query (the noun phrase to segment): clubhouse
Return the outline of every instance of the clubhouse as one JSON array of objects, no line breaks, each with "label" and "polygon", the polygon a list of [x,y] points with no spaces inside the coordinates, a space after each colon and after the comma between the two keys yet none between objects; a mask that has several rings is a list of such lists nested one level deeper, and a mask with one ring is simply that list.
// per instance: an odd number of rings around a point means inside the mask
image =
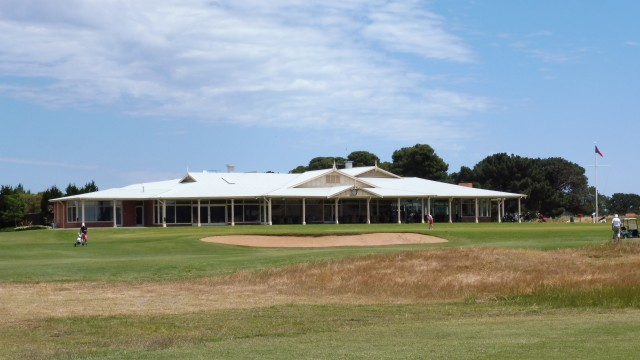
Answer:
[{"label": "clubhouse", "polygon": [[401,177],[376,166],[354,167],[348,162],[343,169],[334,168],[295,174],[261,173],[236,173],[230,165],[226,172],[190,172],[178,179],[137,184],[55,199],[51,200],[54,212],[54,226],[61,228],[78,228],[84,222],[90,227],[187,226],[256,224],[268,225],[279,224],[405,223],[418,222],[423,223],[426,213],[432,214],[437,222],[500,222],[503,216],[506,201],[516,201],[519,214],[521,200],[526,195],[473,188],[469,185],[456,185],[412,177]]}]

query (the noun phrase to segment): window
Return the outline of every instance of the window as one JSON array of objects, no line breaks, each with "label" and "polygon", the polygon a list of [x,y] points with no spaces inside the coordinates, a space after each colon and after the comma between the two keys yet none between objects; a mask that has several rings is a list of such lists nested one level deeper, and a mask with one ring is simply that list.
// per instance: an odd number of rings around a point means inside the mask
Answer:
[{"label": "window", "polygon": [[475,200],[471,199],[465,199],[463,200],[462,201],[461,212],[461,216],[463,216],[470,217],[475,216]]},{"label": "window", "polygon": [[479,216],[484,217],[489,217],[490,215],[490,201],[486,199],[484,199],[479,201]]},{"label": "window", "polygon": [[79,203],[76,201],[70,201],[67,206],[67,216],[68,222],[79,222],[80,220]]},{"label": "window", "polygon": [[[462,201],[462,216],[471,217],[476,217],[476,207],[475,209],[476,199],[466,199]],[[490,216],[490,200],[484,199],[478,201],[478,217],[486,217]]]},{"label": "window", "polygon": [[[84,206],[81,202],[73,201],[68,204],[67,210],[68,222],[79,222],[83,221],[88,222],[112,222],[114,213],[113,201],[88,201],[84,202]],[[116,215],[117,223],[121,223],[121,212],[122,202],[116,202]]]},{"label": "window", "polygon": [[175,217],[176,221],[176,223],[190,223],[192,222],[191,213],[191,202],[189,201],[183,202],[185,201],[181,202],[176,202],[176,207],[175,209],[176,213]]},{"label": "window", "polygon": [[329,184],[339,184],[340,182],[340,176],[338,175],[326,175],[325,178],[326,183]]},{"label": "window", "polygon": [[[166,207],[166,224],[188,224],[192,223],[192,210],[191,212],[192,205],[191,201],[174,201],[169,200],[165,201]],[[154,218],[156,223],[159,224],[163,223],[162,214],[163,209],[162,202],[157,201],[154,207]]]},{"label": "window", "polygon": [[113,221],[113,207],[111,201],[98,201],[94,202],[85,202],[85,221]]}]

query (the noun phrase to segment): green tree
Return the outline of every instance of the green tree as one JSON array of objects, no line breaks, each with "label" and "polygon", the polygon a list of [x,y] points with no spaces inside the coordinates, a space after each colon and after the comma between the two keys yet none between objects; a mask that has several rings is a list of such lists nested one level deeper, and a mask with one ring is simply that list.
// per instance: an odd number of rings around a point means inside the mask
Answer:
[{"label": "green tree", "polygon": [[585,200],[588,196],[588,187],[584,168],[561,158],[537,159],[532,159],[504,153],[499,153],[490,156],[479,162],[468,176],[472,176],[479,186],[488,189],[525,194],[528,196],[524,201],[525,208],[530,211],[542,213],[546,216],[558,216],[567,211],[574,214],[588,212],[589,207]]},{"label": "green tree", "polygon": [[455,172],[449,175],[453,183],[457,184],[464,183],[473,183],[475,178],[475,175],[474,170],[466,166],[462,166],[459,172]]},{"label": "green tree", "polygon": [[354,151],[347,156],[347,159],[353,162],[353,167],[369,166],[373,166],[376,164],[380,163],[380,159],[375,154],[365,151]]},{"label": "green tree", "polygon": [[80,193],[87,193],[99,191],[99,189],[93,180],[88,183],[84,185],[82,189],[80,189]]},{"label": "green tree", "polygon": [[[598,214],[601,215],[606,214],[611,212],[610,208],[611,206],[611,199],[604,194],[598,193]],[[589,192],[585,199],[589,199],[589,201],[585,201],[585,208],[588,209],[588,212],[592,212],[595,207],[595,187],[589,187]]]},{"label": "green tree", "polygon": [[16,226],[23,221],[26,215],[32,207],[35,196],[25,191],[22,185],[20,184],[14,188],[13,187],[4,185],[0,187],[0,227]]},{"label": "green tree", "polygon": [[535,169],[542,175],[542,179],[549,187],[549,192],[543,195],[546,197],[541,203],[540,211],[549,216],[558,216],[567,211],[574,214],[578,213],[582,213],[586,211],[583,200],[588,191],[587,178],[585,174],[585,169],[576,164],[561,158],[548,158],[548,159],[537,160]]},{"label": "green tree", "polygon": [[70,196],[87,193],[92,192],[99,191],[99,189],[93,180],[84,185],[83,187],[79,188],[74,184],[70,184],[66,187],[65,192],[65,196]]},{"label": "green tree", "polygon": [[[473,181],[479,184],[480,187],[493,190],[520,193],[526,193],[531,188],[532,184],[531,179],[532,175],[531,171],[534,162],[533,160],[515,155],[509,155],[505,153],[498,153],[487,157],[475,165],[473,169]],[[467,172],[466,177],[471,176]]]},{"label": "green tree", "polygon": [[289,171],[289,173],[293,174],[302,173],[306,172],[307,170],[306,166],[301,165]]},{"label": "green tree", "polygon": [[612,213],[624,214],[629,213],[640,213],[640,195],[635,194],[615,193],[611,197],[609,201],[609,212]]},{"label": "green tree", "polygon": [[337,166],[345,164],[346,159],[341,157],[316,157],[311,160],[307,168],[308,171],[317,170],[330,169],[335,165]]},{"label": "green tree", "polygon": [[341,157],[315,157],[310,161],[308,166],[301,165],[289,171],[289,173],[302,173],[308,171],[318,170],[331,169],[334,165],[334,164],[338,167],[344,166],[346,159]]},{"label": "green tree", "polygon": [[392,168],[395,174],[406,177],[418,177],[438,181],[448,181],[449,177],[447,173],[448,169],[448,164],[441,158],[437,155],[432,147],[426,144],[416,144],[415,146],[402,148],[395,151],[392,156],[393,163]]},{"label": "green tree", "polygon": [[40,211],[42,222],[45,224],[50,224],[53,219],[53,214],[52,205],[49,200],[62,197],[63,195],[62,191],[60,190],[54,185],[46,190],[42,194],[40,205]]},{"label": "green tree", "polygon": [[[485,158],[476,164],[471,172],[464,170],[464,179],[468,182],[473,182],[475,186],[482,188],[493,190],[524,194],[529,195],[523,202],[524,207],[523,212],[531,211],[537,212],[540,206],[537,195],[545,192],[544,187],[539,185],[533,177],[531,170],[535,161],[531,159],[514,155],[509,155],[505,153],[498,153]],[[506,211],[514,213],[518,211],[517,204],[511,203],[507,205]]]},{"label": "green tree", "polygon": [[2,211],[0,211],[0,218],[4,226],[17,226],[25,217],[27,213],[26,206],[24,200],[20,194],[13,194],[4,196],[4,206]]},{"label": "green tree", "polygon": [[378,168],[391,172],[393,172],[393,164],[390,162],[386,161],[378,164]]},{"label": "green tree", "polygon": [[65,192],[65,196],[71,196],[81,194],[81,192],[79,188],[74,184],[70,184],[66,187]]}]

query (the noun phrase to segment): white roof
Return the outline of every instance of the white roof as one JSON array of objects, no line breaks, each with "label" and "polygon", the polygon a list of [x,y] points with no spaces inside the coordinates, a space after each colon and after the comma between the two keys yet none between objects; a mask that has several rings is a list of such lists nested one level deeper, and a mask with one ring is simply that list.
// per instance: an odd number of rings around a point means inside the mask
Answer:
[{"label": "white roof", "polygon": [[[358,185],[358,196],[388,198],[411,198],[430,197],[453,198],[520,198],[526,195],[473,188],[417,178],[403,178],[376,167],[375,166],[344,169],[331,169],[310,171],[299,174],[188,172],[183,178],[156,182],[134,184],[120,188],[115,188],[55,199],[51,201],[76,200],[132,200],[229,199],[273,197],[314,198],[330,198],[337,197]],[[342,175],[340,179],[349,179],[348,183],[325,183],[325,176],[331,174]]]},{"label": "white roof", "polygon": [[494,191],[428,180],[419,178],[412,177],[395,179],[389,178],[362,178],[376,187],[370,191],[379,193],[386,197],[409,197],[413,196],[418,197],[468,198],[505,198],[522,197],[526,195],[504,192]]}]

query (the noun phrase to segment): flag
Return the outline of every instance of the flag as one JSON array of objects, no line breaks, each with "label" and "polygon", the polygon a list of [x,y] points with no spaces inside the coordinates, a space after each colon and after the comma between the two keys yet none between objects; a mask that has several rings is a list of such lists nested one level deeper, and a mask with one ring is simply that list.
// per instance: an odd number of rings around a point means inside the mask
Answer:
[{"label": "flag", "polygon": [[602,158],[603,156],[603,155],[601,151],[599,150],[597,146],[595,146],[595,153],[599,154]]}]

